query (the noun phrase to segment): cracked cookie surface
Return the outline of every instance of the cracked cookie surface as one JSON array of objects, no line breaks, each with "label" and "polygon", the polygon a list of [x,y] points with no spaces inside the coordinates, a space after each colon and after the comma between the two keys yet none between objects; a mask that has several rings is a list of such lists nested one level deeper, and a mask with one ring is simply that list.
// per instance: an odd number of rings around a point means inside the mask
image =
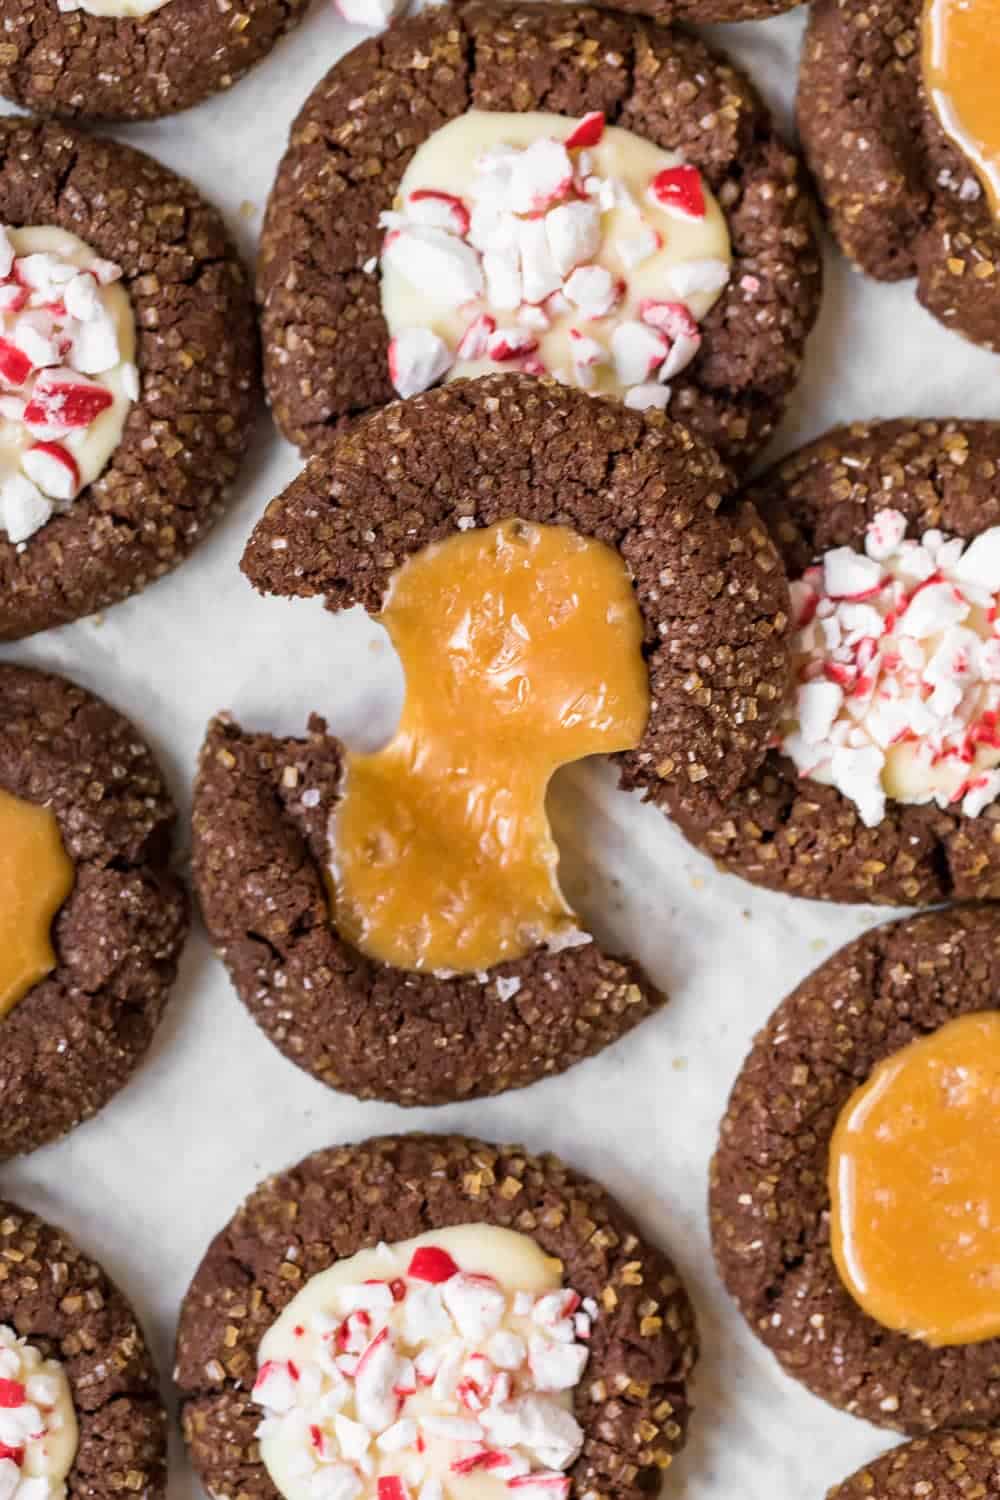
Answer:
[{"label": "cracked cookie surface", "polygon": [[388,371],[388,332],[381,312],[378,277],[363,269],[381,250],[380,212],[390,208],[403,173],[418,146],[442,125],[469,110],[543,110],[575,117],[593,111],[659,146],[679,149],[700,169],[727,216],[733,251],[731,282],[701,326],[704,344],[694,362],[672,383],[671,416],[689,425],[734,464],[745,464],[768,438],[796,381],[820,295],[820,263],[800,164],[777,136],[769,115],[745,75],[694,37],[640,19],[576,6],[536,4],[507,7],[473,0],[459,10],[442,9],[409,19],[348,53],[315,89],[297,119],[272,192],[262,235],[258,279],[268,389],[277,425],[307,455],[327,448],[344,422],[395,398]]},{"label": "cracked cookie surface", "polygon": [[273,1500],[279,1494],[260,1460],[254,1433],[261,1414],[249,1396],[261,1336],[309,1278],[361,1249],[457,1224],[484,1223],[522,1232],[563,1263],[564,1282],[598,1303],[586,1373],[575,1393],[575,1415],[584,1431],[583,1452],[569,1472],[574,1494],[636,1500],[653,1490],[685,1439],[690,1409],[686,1386],[698,1353],[693,1311],[668,1257],[647,1242],[604,1188],[549,1155],[533,1156],[517,1146],[497,1146],[459,1136],[403,1135],[322,1150],[259,1186],[212,1242],[195,1275],[180,1312],[175,1377],[181,1394],[183,1428],[194,1466],[210,1492]]},{"label": "cracked cookie surface", "polygon": [[75,873],[73,889],[52,925],[57,965],[0,1022],[0,1091],[6,1104],[0,1138],[0,1160],[31,1149],[61,1135],[100,1109],[128,1080],[148,1048],[163,1011],[187,927],[187,904],[182,888],[167,867],[175,813],[158,767],[132,724],[100,700],[58,676],[0,664],[0,786],[17,797],[51,807]]},{"label": "cracked cookie surface", "polygon": [[[762,755],[787,676],[788,585],[753,507],[723,502],[732,480],[716,458],[685,429],[656,415],[641,415],[528,376],[492,376],[455,384],[385,409],[347,430],[269,506],[248,543],[243,569],[262,593],[324,596],[331,611],[359,603],[376,612],[393,569],[432,541],[507,518],[564,525],[616,547],[629,569],[643,620],[652,705],[649,722],[637,749],[612,757],[623,784],[662,804],[676,778],[734,789]],[[365,958],[341,939],[331,924],[323,873],[330,861],[329,823],[339,792],[342,748],[317,718],[308,739],[274,739],[219,718],[211,726],[201,755],[194,810],[194,871],[206,924],[241,997],[258,1023],[286,1055],[329,1084],[361,1096],[427,1104],[499,1092],[559,1072],[615,1041],[664,1001],[633,961],[604,955],[596,944],[533,953],[490,969],[484,977],[406,972]]]},{"label": "cracked cookie surface", "polygon": [[870,276],[887,281],[915,278],[918,301],[946,326],[985,348],[1000,347],[1000,231],[983,192],[970,193],[968,183],[979,186],[971,164],[945,133],[927,97],[921,70],[922,0],[818,0],[810,9],[799,80],[798,125],[805,153],[834,234],[843,252]]},{"label": "cracked cookie surface", "polygon": [[154,1366],[141,1329],[127,1300],[102,1269],[61,1230],[8,1201],[0,1203],[0,1251],[6,1273],[0,1281],[0,1320],[39,1349],[43,1356],[61,1361],[69,1382],[79,1430],[78,1450],[66,1480],[67,1500],[111,1500],[125,1491],[158,1500],[166,1493],[167,1422]]},{"label": "cracked cookie surface", "polygon": [[0,122],[0,223],[52,225],[79,235],[100,255],[119,264],[135,316],[140,395],[129,411],[121,441],[98,480],[82,491],[67,514],[54,517],[23,546],[0,537],[0,639],[16,639],[99,610],[143,588],[181,562],[222,511],[246,447],[256,391],[256,334],[247,276],[219,216],[188,183],[143,154],[122,145],[85,136],[63,126],[10,118]]},{"label": "cracked cookie surface", "polygon": [[[802,779],[789,758],[770,751],[762,767],[735,793],[724,798],[674,784],[669,809],[687,837],[728,871],[763,886],[816,899],[927,906],[949,900],[987,900],[1000,896],[1000,825],[992,807],[973,818],[935,806],[889,801],[881,823],[865,828],[856,806],[833,787]],[[862,546],[867,523],[888,502],[906,518],[915,534],[932,527],[968,539],[1000,522],[996,475],[1000,468],[1000,424],[985,422],[892,420],[835,429],[776,466],[748,490],[774,538],[791,577],[798,577],[822,553],[836,546]]]},{"label": "cracked cookie surface", "polygon": [[303,15],[309,0],[242,0],[239,5],[219,5],[216,0],[172,0],[146,17],[112,19],[77,10],[61,12],[55,0],[0,0],[0,94],[39,114],[79,120],[137,120],[157,118],[190,107],[210,95],[228,88],[271,51],[275,44]]},{"label": "cracked cookie surface", "polygon": [[[991,908],[962,908],[922,915],[877,927],[832,956],[783,1001],[756,1039],[731,1093],[711,1173],[710,1210],[713,1244],[722,1278],[751,1328],[791,1375],[829,1403],[879,1425],[916,1435],[951,1425],[987,1426],[1000,1420],[1000,1340],[937,1349],[884,1327],[866,1315],[841,1283],[830,1249],[827,1165],[832,1133],[842,1107],[882,1060],[956,1017],[1000,1005],[1000,923]],[[857,1493],[893,1495],[895,1490],[858,1489]]]}]

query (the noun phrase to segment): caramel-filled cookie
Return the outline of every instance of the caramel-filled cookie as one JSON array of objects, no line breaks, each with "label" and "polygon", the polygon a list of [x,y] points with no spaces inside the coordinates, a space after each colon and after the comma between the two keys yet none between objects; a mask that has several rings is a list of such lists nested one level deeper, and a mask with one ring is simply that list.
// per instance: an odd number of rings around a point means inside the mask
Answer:
[{"label": "caramel-filled cookie", "polygon": [[929,905],[952,899],[992,899],[1000,889],[1000,775],[1000,649],[994,600],[1000,588],[1000,509],[994,482],[1000,457],[1000,429],[995,423],[940,420],[860,423],[832,431],[776,466],[748,491],[771,531],[793,582],[793,677],[773,745],[762,767],[735,793],[721,798],[701,787],[672,789],[671,810],[685,834],[724,868],[758,884],[817,899]]},{"label": "caramel-filled cookie", "polygon": [[269,53],[283,35],[301,19],[309,0],[241,0],[240,5],[219,5],[216,0],[0,0],[0,27],[4,40],[0,53],[0,94],[36,113],[72,120],[146,120],[176,113],[230,87]]},{"label": "caramel-filled cookie", "polygon": [[[731,1093],[711,1171],[710,1215],[714,1248],[721,1276],[754,1333],[773,1352],[787,1373],[826,1401],[868,1421],[915,1435],[955,1425],[990,1427],[1000,1416],[997,1337],[947,1341],[925,1325],[913,1333],[889,1326],[863,1310],[838,1270],[831,1219],[851,1182],[834,1171],[835,1134],[846,1124],[858,1089],[879,1081],[878,1068],[909,1064],[906,1048],[943,1039],[944,1029],[967,1018],[995,1022],[1000,1004],[1000,926],[991,907],[930,913],[873,929],[832,956],[781,1003],[754,1043]],[[908,1185],[887,1174],[875,1197],[897,1218],[895,1242],[905,1253],[942,1252],[949,1279],[982,1274],[975,1256],[981,1200],[991,1201],[995,1189],[996,1133],[994,1104],[986,1138],[978,1140],[979,1189],[974,1197],[941,1214],[935,1197],[948,1192],[949,1155],[921,1139],[916,1156],[926,1179],[918,1234],[902,1207],[914,1203]],[[920,1127],[925,1110],[900,1109],[878,1133],[878,1146],[898,1152],[894,1168],[913,1160],[906,1131]],[[964,1107],[962,1079],[940,1068],[929,1097],[939,1109]],[[857,1493],[894,1495],[892,1455],[876,1467],[876,1486],[859,1476]],[[920,1281],[921,1297],[939,1287],[942,1314],[947,1310],[945,1279]],[[898,1481],[903,1495],[917,1476],[918,1451]],[[892,1291],[913,1294],[901,1261]],[[965,1076],[970,1089],[978,1086],[979,1048]]]},{"label": "caramel-filled cookie", "polygon": [[144,587],[177,565],[208,530],[226,502],[246,446],[256,385],[256,336],[247,277],[218,214],[182,179],[138,151],[58,126],[11,118],[0,121],[0,639],[16,639],[102,609]]},{"label": "caramel-filled cookie", "polygon": [[798,122],[803,146],[834,235],[845,254],[864,272],[886,282],[915,278],[918,301],[943,324],[984,348],[1000,347],[1000,236],[996,220],[1000,118],[994,87],[997,12],[991,0],[819,0],[810,10],[799,81]]},{"label": "caramel-filled cookie", "polygon": [[269,201],[258,274],[268,389],[278,427],[306,454],[325,450],[346,420],[442,381],[508,368],[552,376],[643,408],[664,407],[737,464],[745,464],[769,437],[796,379],[820,294],[820,262],[799,162],[783,144],[753,86],[734,66],[691,36],[633,17],[541,3],[507,7],[476,2],[411,18],[341,59],[312,93],[296,121]]},{"label": "caramel-filled cookie", "polygon": [[[733,791],[763,755],[787,674],[787,591],[782,569],[752,506],[725,503],[730,479],[714,455],[683,427],[529,377],[510,375],[463,382],[388,408],[346,430],[268,509],[249,541],[242,567],[258,589],[287,596],[323,595],[331,611],[359,603],[390,618],[412,569],[450,556],[446,549],[481,541],[503,567],[521,545],[528,563],[553,532],[571,547],[562,571],[533,591],[550,615],[540,620],[509,606],[507,574],[481,574],[422,670],[419,659],[397,737],[380,758],[352,758],[317,717],[307,740],[249,733],[226,717],[212,723],[200,760],[194,811],[194,874],[209,932],[251,1014],[286,1055],[334,1087],[413,1105],[495,1093],[560,1071],[618,1039],[664,999],[632,960],[604,954],[551,885],[557,854],[544,814],[544,785],[555,764],[616,747],[606,737],[565,745],[558,735],[596,710],[598,728],[621,690],[612,667],[633,663],[641,705],[613,756],[622,784],[664,804],[675,781]],[[592,582],[571,570],[596,545],[622,587],[556,660],[549,652]],[[437,630],[447,601],[466,573],[459,565],[403,613],[397,643]],[[562,707],[517,729],[517,710],[552,672]],[[550,764],[511,808],[506,795],[521,784],[540,737]],[[416,932],[409,950],[384,946],[378,927]],[[369,825],[346,818],[355,785]],[[463,943],[474,925],[492,947],[486,954]],[[463,939],[447,958],[429,940],[441,936]],[[606,636],[632,613],[620,650]],[[486,766],[482,754],[510,737],[510,748]],[[437,870],[455,864],[452,881],[437,894]],[[500,934],[509,906],[519,913],[515,933]],[[380,916],[403,895],[403,921]],[[528,846],[525,864],[510,864],[510,846]],[[521,913],[528,886],[548,893]],[[496,683],[498,696],[483,703],[482,682]],[[482,631],[486,652],[467,651]]]},{"label": "caramel-filled cookie", "polygon": [[182,887],[168,868],[175,812],[158,767],[134,726],[102,701],[58,676],[0,664],[0,1000],[0,1087],[7,1105],[0,1140],[0,1160],[30,1150],[61,1135],[102,1108],[129,1079],[148,1048],[164,1008],[187,927],[187,905]]},{"label": "caramel-filled cookie", "polygon": [[687,1384],[698,1351],[693,1312],[667,1255],[647,1242],[603,1187],[548,1156],[460,1136],[386,1137],[320,1151],[258,1187],[211,1243],[180,1311],[176,1367],[184,1432],[194,1466],[212,1492],[294,1500],[312,1484],[354,1500],[370,1494],[441,1493],[440,1474],[448,1474],[448,1493],[538,1492],[556,1499],[594,1493],[634,1500],[653,1489],[685,1440],[689,1415]]},{"label": "caramel-filled cookie", "polygon": [[158,1500],[166,1493],[167,1422],[153,1362],[132,1308],[101,1267],[89,1257],[62,1231],[9,1201],[0,1203],[0,1247],[7,1273],[0,1284],[0,1347],[3,1363],[4,1425],[3,1482],[12,1492],[19,1483],[40,1500],[63,1500],[85,1494],[104,1498],[125,1490]]}]

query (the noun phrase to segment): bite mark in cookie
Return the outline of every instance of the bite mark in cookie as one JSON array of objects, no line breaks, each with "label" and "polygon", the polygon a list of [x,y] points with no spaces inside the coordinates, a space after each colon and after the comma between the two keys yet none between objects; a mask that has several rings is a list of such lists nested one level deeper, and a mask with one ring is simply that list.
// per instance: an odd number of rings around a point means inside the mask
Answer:
[{"label": "bite mark in cookie", "polygon": [[[341,434],[328,458],[316,459],[267,510],[244,553],[243,567],[258,589],[288,596],[322,596],[332,611],[359,603],[377,613],[398,567],[427,548],[519,519],[532,527],[560,527],[614,549],[629,574],[642,625],[641,654],[649,682],[650,715],[636,747],[614,756],[623,784],[665,803],[668,781],[735,788],[759,760],[774,726],[787,675],[788,586],[754,508],[723,503],[730,478],[707,448],[658,413],[639,414],[531,376],[508,375],[458,382],[385,409]],[[364,956],[331,925],[325,878],[332,856],[330,829],[343,790],[343,749],[317,716],[308,739],[278,739],[246,732],[227,718],[213,722],[202,751],[195,800],[194,869],[208,929],[250,1011],[285,1054],[330,1084],[361,1095],[417,1104],[498,1092],[563,1070],[622,1036],[664,1000],[633,960],[605,955],[594,942],[552,951],[543,945],[477,973],[409,972]]]},{"label": "bite mark in cookie", "polygon": [[[794,383],[818,305],[820,266],[799,164],[778,140],[766,111],[746,78],[692,37],[627,16],[576,6],[483,4],[475,2],[411,17],[338,62],[309,98],[295,125],[269,201],[258,272],[268,386],[277,425],[307,454],[328,449],[339,427],[395,398],[378,274],[384,236],[378,217],[394,208],[407,169],[434,135],[483,112],[526,117],[541,112],[561,119],[560,137],[594,119],[641,140],[658,159],[677,151],[688,170],[669,195],[675,208],[695,203],[694,173],[707,204],[717,201],[729,236],[731,275],[725,284],[714,253],[698,257],[701,292],[718,297],[700,322],[661,326],[631,309],[621,351],[630,375],[638,359],[640,375],[669,340],[670,415],[689,424],[733,463],[744,464],[768,437]],[[446,374],[443,349],[425,332],[412,332],[393,360],[406,391]],[[505,315],[492,330],[469,318],[455,336],[469,331],[471,349],[508,326],[516,333],[519,355],[546,330],[519,326]],[[579,282],[584,301],[597,308],[615,292],[609,267],[595,266]],[[663,285],[653,300],[686,303],[698,290],[693,282],[680,292]],[[463,192],[436,169],[425,187],[454,197]],[[597,324],[596,350],[581,345],[581,372],[606,349]],[[626,385],[656,386],[655,403],[663,402],[659,379],[628,379]],[[587,199],[556,222],[586,218]],[[625,254],[644,253],[638,221],[631,245]],[[683,365],[697,331],[702,340],[684,369]],[[385,98],[396,100],[399,115],[385,113]],[[419,211],[441,211],[440,196]]]},{"label": "bite mark in cookie", "polygon": [[386,233],[380,264],[382,308],[389,334],[390,375],[398,394],[409,397],[439,380],[476,376],[498,367],[554,376],[562,383],[617,397],[636,409],[669,407],[669,381],[689,365],[702,342],[699,326],[730,277],[729,241],[724,216],[697,168],[591,113],[577,122],[541,112],[515,113],[472,110],[435,131],[417,150],[400,183],[393,210],[379,216]]},{"label": "bite mark in cookie", "polygon": [[[466,1359],[485,1349],[503,1391],[502,1375],[511,1375],[511,1398],[477,1408],[477,1372],[444,1370],[455,1408],[434,1435],[449,1463],[442,1489],[467,1495],[481,1464],[453,1473],[450,1443],[468,1441],[472,1458],[485,1445],[471,1434],[487,1411],[499,1434],[488,1450],[539,1443],[542,1462],[501,1488],[530,1495],[599,1494],[634,1500],[650,1492],[685,1440],[689,1413],[687,1383],[697,1352],[691,1306],[669,1260],[640,1236],[623,1211],[598,1184],[571,1171],[555,1158],[453,1136],[399,1136],[322,1151],[260,1186],[210,1245],[185,1299],[178,1331],[176,1378],[181,1392],[183,1426],[195,1467],[212,1492],[274,1498],[276,1489],[262,1462],[255,1434],[262,1414],[250,1391],[272,1328],[282,1327],[294,1298],[361,1252],[364,1277],[383,1283],[350,1291],[385,1307],[385,1280],[404,1280],[406,1295],[389,1319],[440,1318]],[[538,1283],[482,1255],[494,1229],[530,1241],[529,1265],[544,1264]],[[342,1430],[372,1455],[372,1473],[362,1479],[390,1478],[388,1449],[373,1444],[374,1426]],[[395,1256],[373,1271],[379,1244],[406,1245],[416,1237],[420,1261],[410,1260],[397,1279]],[[506,1329],[484,1330],[502,1302],[523,1308],[527,1339]],[[353,1339],[367,1306],[350,1314],[344,1304],[329,1315]],[[554,1386],[576,1374],[587,1355],[582,1378],[560,1388],[572,1396],[572,1413],[562,1409]],[[466,1284],[477,1263],[502,1286]],[[534,1338],[536,1373],[527,1365]],[[521,1378],[536,1388],[518,1393]],[[428,1295],[417,1283],[428,1276]]]},{"label": "bite mark in cookie", "polygon": [[380,618],[399,653],[407,685],[402,717],[392,740],[377,753],[345,755],[342,791],[330,825],[332,918],[341,936],[369,956],[403,969],[480,972],[543,945],[550,951],[588,941],[558,886],[558,854],[545,811],[546,790],[555,768],[587,755],[632,749],[640,742],[649,714],[648,680],[642,653],[643,623],[624,564],[612,549],[563,527],[535,526],[516,519],[486,529],[466,531],[411,556],[391,578]]}]

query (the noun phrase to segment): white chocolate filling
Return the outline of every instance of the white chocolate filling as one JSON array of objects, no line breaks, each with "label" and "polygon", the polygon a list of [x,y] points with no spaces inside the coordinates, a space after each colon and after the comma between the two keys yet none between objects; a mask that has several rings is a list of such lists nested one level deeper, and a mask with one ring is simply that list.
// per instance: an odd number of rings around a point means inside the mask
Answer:
[{"label": "white chocolate filling", "polygon": [[79,10],[95,16],[117,19],[144,17],[160,9],[169,0],[57,0],[58,8],[63,14]]},{"label": "white chocolate filling", "polygon": [[20,1338],[7,1325],[0,1325],[0,1453],[0,1500],[61,1500],[66,1491],[65,1481],[76,1455],[78,1440],[77,1422],[68,1379],[61,1363],[52,1359],[44,1360],[37,1349]]},{"label": "white chocolate filling", "polygon": [[266,1411],[258,1432],[262,1461],[285,1500],[407,1500],[502,1500],[507,1489],[538,1491],[537,1500],[564,1500],[570,1484],[563,1472],[578,1456],[583,1436],[571,1412],[571,1392],[583,1373],[592,1319],[598,1309],[562,1287],[560,1263],[548,1258],[532,1238],[494,1226],[466,1225],[428,1233],[397,1244],[360,1252],[311,1278],[274,1323],[261,1341],[254,1397]]},{"label": "white chocolate filling", "polygon": [[906,539],[906,521],[900,513],[886,508],[868,526],[864,553],[845,547],[831,550],[791,588],[797,632],[793,644],[793,684],[778,745],[804,777],[833,786],[857,805],[863,822],[871,828],[884,818],[887,797],[908,804],[932,803],[976,817],[1000,792],[1000,527],[989,528],[969,543],[930,529],[917,539]]},{"label": "white chocolate filling", "polygon": [[[121,439],[128,410],[139,392],[135,358],[135,329],[130,300],[120,282],[120,268],[104,260],[75,235],[50,225],[0,230],[0,529],[13,542],[22,543],[59,511],[67,509],[77,494],[100,475]],[[87,404],[102,408],[86,421]]]},{"label": "white chocolate filling", "polygon": [[[433,133],[417,150],[402,179],[393,212],[383,216],[382,309],[391,335],[390,372],[399,393],[407,396],[445,376],[450,380],[507,368],[552,374],[565,383],[623,398],[632,406],[667,406],[670,380],[695,356],[700,340],[698,327],[729,278],[730,246],[725,217],[703,178],[679,157],[593,115],[580,122],[546,112],[513,113],[472,110]],[[655,195],[666,174],[677,174],[680,193]],[[594,145],[573,146],[592,120]]]}]

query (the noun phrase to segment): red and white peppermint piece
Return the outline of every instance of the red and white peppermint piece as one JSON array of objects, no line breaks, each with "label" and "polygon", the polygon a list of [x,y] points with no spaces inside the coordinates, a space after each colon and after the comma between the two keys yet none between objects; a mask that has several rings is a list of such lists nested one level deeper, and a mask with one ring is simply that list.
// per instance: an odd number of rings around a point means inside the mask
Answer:
[{"label": "red and white peppermint piece", "polygon": [[399,1371],[400,1362],[391,1333],[383,1327],[362,1354],[355,1373],[354,1397],[358,1420],[366,1427],[375,1431],[382,1431],[396,1420],[400,1403],[394,1389]]},{"label": "red and white peppermint piece", "polygon": [[12,273],[15,257],[14,249],[6,230],[3,226],[0,226],[0,280],[5,279]]},{"label": "red and white peppermint piece", "polygon": [[901,616],[898,627],[901,634],[922,639],[942,632],[966,619],[971,606],[954,584],[930,582],[918,590]]},{"label": "red and white peppermint piece", "polygon": [[15,472],[0,481],[0,529],[5,530],[9,541],[15,545],[26,540],[50,519],[54,509],[52,501],[42,494],[30,479],[22,472]]},{"label": "red and white peppermint piece", "polygon": [[491,1277],[461,1273],[444,1284],[443,1292],[444,1302],[463,1338],[479,1342],[500,1326],[506,1307],[506,1297],[501,1287]]},{"label": "red and white peppermint piece", "polygon": [[441,228],[460,236],[467,236],[470,226],[470,213],[462,198],[452,193],[422,187],[410,193],[406,199],[407,215],[411,221]]},{"label": "red and white peppermint piece", "polygon": [[630,386],[645,382],[657,371],[667,354],[669,346],[666,337],[657,330],[637,321],[626,321],[619,324],[614,330],[611,337],[611,346],[618,378],[623,385]]},{"label": "red and white peppermint piece", "polygon": [[649,185],[649,197],[663,210],[678,217],[691,220],[699,220],[705,217],[706,207],[700,172],[694,167],[686,163],[666,168],[655,175]]},{"label": "red and white peppermint piece", "polygon": [[953,569],[955,577],[962,583],[986,589],[992,594],[1000,592],[1000,528],[992,527],[972,540]]},{"label": "red and white peppermint piece", "polygon": [[823,680],[806,683],[797,690],[797,710],[801,734],[806,744],[815,745],[827,738],[844,700],[843,688],[833,682]]},{"label": "red and white peppermint piece", "polygon": [[25,424],[40,437],[59,436],[66,432],[88,427],[103,412],[113,404],[112,394],[104,385],[88,380],[70,368],[58,368],[44,371],[37,378],[24,414]]},{"label": "red and white peppermint piece", "polygon": [[576,200],[556,206],[545,216],[544,228],[552,261],[558,273],[558,284],[549,290],[561,289],[562,282],[576,267],[592,261],[598,254],[601,244],[600,210],[593,203]]},{"label": "red and white peppermint piece", "polygon": [[534,352],[538,347],[538,340],[530,331],[518,328],[499,328],[487,339],[487,354],[490,359],[499,363],[505,363],[522,358]]},{"label": "red and white peppermint piece", "polygon": [[860,599],[871,594],[878,588],[884,574],[880,564],[848,547],[840,547],[827,552],[823,561],[825,592],[833,599]]},{"label": "red and white peppermint piece", "polygon": [[19,311],[25,307],[29,299],[29,291],[18,283],[10,281],[0,284],[0,315],[13,313]]},{"label": "red and white peppermint piece", "polygon": [[483,291],[483,271],[479,256],[473,247],[444,230],[426,225],[415,225],[389,235],[383,251],[383,261],[419,291],[439,305],[458,307],[478,297]]},{"label": "red and white peppermint piece", "polygon": [[538,305],[562,286],[562,275],[555,263],[550,248],[547,226],[551,214],[542,219],[526,219],[519,222],[519,245],[523,294],[523,301]]},{"label": "red and white peppermint piece", "polygon": [[400,14],[403,8],[404,0],[333,0],[335,10],[346,22],[373,30],[382,30]]},{"label": "red and white peppermint piece", "polygon": [[544,212],[566,197],[572,189],[574,168],[565,145],[553,139],[542,137],[532,142],[522,151],[514,157],[510,172],[509,199],[510,209],[519,214]]},{"label": "red and white peppermint piece", "polygon": [[668,386],[659,382],[642,382],[631,387],[627,390],[623,399],[623,405],[634,410],[665,410],[669,404],[671,393]]},{"label": "red and white peppermint piece", "polygon": [[479,314],[468,326],[456,348],[456,359],[463,361],[477,361],[486,357],[489,336],[496,330],[496,320],[490,314]]},{"label": "red and white peppermint piece", "polygon": [[452,356],[443,340],[427,328],[410,328],[400,332],[390,342],[388,355],[390,378],[394,387],[400,396],[406,399],[431,387],[447,373],[453,362]]},{"label": "red and white peppermint piece", "polygon": [[587,1362],[588,1351],[577,1342],[567,1343],[555,1342],[539,1336],[532,1336],[529,1342],[529,1363],[536,1388],[540,1391],[557,1391],[570,1389],[578,1383]]},{"label": "red and white peppermint piece", "polygon": [[623,236],[616,240],[615,247],[623,265],[629,270],[633,269],[647,261],[662,248],[662,239],[658,232],[646,225],[633,235]]},{"label": "red and white peppermint piece", "polygon": [[866,529],[865,550],[868,556],[876,561],[881,562],[897,551],[905,536],[907,525],[905,517],[898,511],[887,508],[880,511]]},{"label": "red and white peppermint piece", "polygon": [[727,285],[730,275],[730,266],[724,261],[714,258],[681,261],[671,266],[668,273],[670,286],[678,297],[687,297],[697,293],[715,294]]},{"label": "red and white peppermint piece", "polygon": [[7,339],[0,336],[0,378],[7,386],[20,387],[25,383],[32,371],[32,360],[19,346]]},{"label": "red and white peppermint piece", "polygon": [[489,250],[483,255],[483,270],[485,278],[487,300],[493,308],[499,311],[516,310],[524,300],[520,264],[520,257],[517,249]]},{"label": "red and white peppermint piece", "polygon": [[59,442],[44,442],[35,444],[23,455],[22,464],[23,470],[45,495],[64,502],[73,499],[81,488],[79,468],[71,453]]},{"label": "red and white peppermint piece", "polygon": [[568,150],[595,147],[603,137],[606,122],[604,113],[600,111],[592,111],[583,116],[574,127],[564,141],[565,146]]},{"label": "red and white peppermint piece", "polygon": [[598,320],[608,315],[619,300],[623,290],[620,282],[615,279],[607,268],[594,264],[579,267],[573,271],[564,284],[563,291],[570,303],[579,310],[580,314],[587,320]]}]

